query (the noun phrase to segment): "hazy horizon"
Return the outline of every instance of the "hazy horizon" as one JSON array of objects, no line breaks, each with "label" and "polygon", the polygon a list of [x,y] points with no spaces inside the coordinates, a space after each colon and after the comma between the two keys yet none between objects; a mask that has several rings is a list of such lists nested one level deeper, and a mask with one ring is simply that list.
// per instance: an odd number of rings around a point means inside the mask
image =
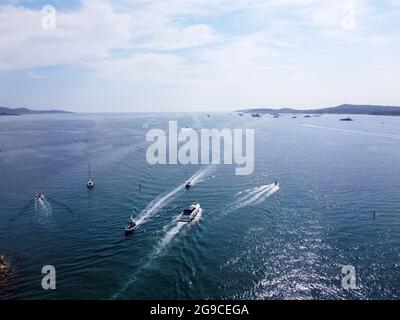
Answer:
[{"label": "hazy horizon", "polygon": [[[342,0],[337,1],[311,0],[202,0],[183,0],[113,1],[75,0],[66,2],[38,0],[0,1],[0,33],[2,40],[0,55],[0,106],[15,108],[24,107],[40,110],[59,109],[80,113],[188,112],[232,111],[249,108],[277,108],[314,109],[345,104],[361,104],[395,106],[400,105],[400,95],[397,85],[400,81],[400,0]],[[44,28],[42,8],[50,4],[55,10],[54,28]]]},{"label": "hazy horizon", "polygon": [[[61,107],[50,107],[46,108],[27,106],[17,106],[13,107],[7,106],[0,106],[12,109],[26,108],[35,111],[64,111],[73,113],[90,114],[102,113],[107,114],[139,113],[179,113],[183,112],[188,113],[213,113],[234,112],[238,112],[242,110],[259,110],[263,109],[270,110],[268,109],[275,110],[290,109],[298,111],[302,111],[317,110],[327,108],[336,107],[342,105],[353,105],[351,104],[344,103],[336,106],[323,106],[304,108],[298,108],[294,106],[272,107],[264,106],[266,107],[253,107],[249,106],[235,109],[224,109],[196,110],[185,111],[179,110],[170,110],[148,111],[143,110],[143,111],[128,110],[126,111],[112,111],[108,110],[100,111],[71,111],[70,109]],[[400,108],[400,106],[396,106],[392,105],[391,106],[379,105],[361,104],[363,105],[354,105],[357,106],[364,106],[389,107]]]}]

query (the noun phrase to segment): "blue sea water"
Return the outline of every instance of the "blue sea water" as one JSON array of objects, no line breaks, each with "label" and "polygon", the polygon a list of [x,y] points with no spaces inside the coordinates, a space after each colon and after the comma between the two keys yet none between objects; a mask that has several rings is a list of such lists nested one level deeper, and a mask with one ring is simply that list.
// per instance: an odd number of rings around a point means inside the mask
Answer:
[{"label": "blue sea water", "polygon": [[[5,255],[10,267],[9,277],[0,281],[0,299],[341,299],[400,299],[400,117],[354,116],[355,122],[339,122],[340,115],[293,119],[289,116],[276,119],[269,116],[258,118],[225,113],[205,114],[172,114],[87,114],[29,115],[17,117],[0,117],[0,255]],[[251,176],[235,176],[234,165],[151,165],[146,162],[146,132],[153,127],[167,129],[169,120],[177,120],[179,125],[195,128],[255,128],[255,170]],[[194,201],[201,203],[204,213],[189,225],[178,224],[176,219],[182,209]],[[52,265],[57,269],[57,290],[42,290],[43,265]],[[356,270],[357,288],[352,290],[342,288],[342,268],[352,264]],[[125,237],[123,231],[131,215],[142,222],[133,236]],[[92,191],[85,187],[89,161],[96,185]],[[35,201],[34,196],[37,191],[45,192],[45,201]],[[190,176],[195,185],[187,191],[183,186]],[[279,188],[272,185],[277,179]]]}]

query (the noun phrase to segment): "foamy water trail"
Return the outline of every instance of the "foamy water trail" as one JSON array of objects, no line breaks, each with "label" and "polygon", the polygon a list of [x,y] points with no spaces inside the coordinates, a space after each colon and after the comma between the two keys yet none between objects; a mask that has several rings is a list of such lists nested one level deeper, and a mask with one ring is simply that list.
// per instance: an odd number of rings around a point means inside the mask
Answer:
[{"label": "foamy water trail", "polygon": [[35,197],[35,214],[34,219],[40,224],[45,224],[50,222],[52,217],[52,208],[50,204],[45,198],[43,199],[36,199]]},{"label": "foamy water trail", "polygon": [[272,187],[272,185],[268,185],[264,186],[255,193],[250,196],[245,195],[245,196],[239,199],[233,204],[233,208],[236,209],[238,209],[255,203],[261,196],[269,191]]},{"label": "foamy water trail", "polygon": [[267,190],[267,192],[263,193],[261,197],[253,204],[257,205],[263,202],[269,197],[276,192],[279,191],[279,186],[274,185],[273,187]]},{"label": "foamy water trail", "polygon": [[148,261],[140,267],[142,268],[133,273],[129,279],[123,285],[117,292],[112,295],[112,299],[116,299],[132,285],[135,281],[139,272],[146,269],[152,262],[162,254],[164,250],[168,245],[175,237],[185,227],[189,227],[199,221],[202,215],[202,208],[200,211],[192,221],[188,223],[182,222],[179,221],[180,214],[177,216],[175,216],[164,236],[158,243],[151,254],[148,257]]},{"label": "foamy water trail", "polygon": [[192,185],[194,185],[201,182],[206,180],[209,175],[215,171],[216,167],[215,165],[210,165],[200,170],[193,175],[193,176],[188,180],[192,182]]},{"label": "foamy water trail", "polygon": [[180,231],[185,225],[187,223],[181,222],[177,222],[176,225],[169,229],[165,235],[160,241],[156,247],[152,255],[152,260],[153,260],[160,255],[165,248]]},{"label": "foamy water trail", "polygon": [[185,225],[190,226],[198,222],[200,219],[202,215],[203,210],[201,208],[199,212],[196,216],[191,222],[187,223],[178,221],[180,215],[174,218],[172,223],[172,227],[167,231],[165,235],[160,241],[156,247],[156,248],[153,254],[154,257],[158,257],[162,252],[165,248],[173,239],[180,231]]},{"label": "foamy water trail", "polygon": [[[180,191],[184,189],[186,181],[174,189],[168,193],[151,201],[135,220],[138,225],[139,225],[145,222],[161,209],[163,207],[176,198]],[[211,174],[215,169],[215,165],[209,165],[211,166],[204,167],[197,171],[193,176],[188,179],[191,181],[193,186],[206,180],[207,180],[207,176]]]},{"label": "foamy water trail", "polygon": [[398,135],[393,134],[377,133],[366,132],[362,131],[345,129],[320,126],[306,124],[302,124],[303,127],[307,127],[312,128],[322,129],[340,132],[351,133],[365,135],[377,137],[387,138],[400,140],[400,136]]},{"label": "foamy water trail", "polygon": [[244,194],[244,195],[241,199],[242,201],[264,190],[270,186],[271,185],[264,185],[257,187],[248,189],[238,193],[236,195]]},{"label": "foamy water trail", "polygon": [[[186,182],[185,182],[175,188],[175,189],[163,196],[155,199],[149,203],[143,211],[138,216],[135,221],[139,225],[145,222],[155,214],[164,206],[176,198],[180,191],[184,189]],[[141,266],[141,270],[147,268],[151,263],[155,259],[161,254],[163,250],[183,227],[186,224],[178,222],[179,215],[173,219],[172,227],[165,226],[163,229],[166,233],[149,256],[149,260]],[[192,182],[192,186],[206,180],[208,176],[217,168],[213,165],[202,168],[198,171],[188,180]],[[117,298],[136,280],[136,276],[139,271],[134,272],[118,291],[111,296],[112,300]],[[200,219],[202,213],[201,211],[190,224],[192,224]]]},{"label": "foamy water trail", "polygon": [[136,219],[135,222],[139,225],[145,222],[151,217],[161,208],[167,204],[173,199],[174,199],[178,192],[182,190],[184,188],[184,184],[182,184],[177,187],[170,192],[165,195],[150,202],[146,207]]},{"label": "foamy water trail", "polygon": [[260,204],[273,194],[279,190],[279,185],[269,184],[270,185],[265,185],[245,190],[236,194],[237,195],[243,195],[235,201],[230,208],[225,211],[225,215],[231,212],[250,205],[256,205]]}]

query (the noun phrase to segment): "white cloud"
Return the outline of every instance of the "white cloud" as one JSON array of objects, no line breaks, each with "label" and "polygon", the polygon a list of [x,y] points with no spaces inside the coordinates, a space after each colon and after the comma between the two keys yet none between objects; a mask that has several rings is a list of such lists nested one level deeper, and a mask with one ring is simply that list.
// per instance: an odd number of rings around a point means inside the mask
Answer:
[{"label": "white cloud", "polygon": [[108,6],[92,0],[86,2],[80,11],[71,13],[57,12],[57,30],[45,30],[41,28],[41,22],[42,16],[41,12],[14,6],[0,6],[0,31],[2,42],[2,48],[0,52],[0,69],[20,69],[69,64],[105,57],[111,48],[125,47],[129,39],[129,19],[127,15],[121,13],[117,14]]},{"label": "white cloud", "polygon": [[[395,30],[389,32],[381,26],[388,21],[381,18],[388,12],[380,12],[366,0],[195,0],[102,1],[85,0],[79,8],[57,11],[57,30],[45,30],[41,28],[42,12],[13,5],[0,6],[0,71],[25,69],[31,79],[46,79],[45,74],[32,69],[51,66],[74,66],[74,70],[89,71],[91,83],[80,83],[80,101],[90,100],[87,91],[97,104],[123,99],[120,104],[125,112],[132,100],[147,110],[156,104],[163,108],[185,109],[189,103],[201,109],[206,105],[221,108],[232,106],[294,105],[307,106],[326,104],[335,99],[346,100],[344,91],[354,83],[364,83],[369,89],[372,85],[364,75],[362,79],[357,79],[362,65],[367,63],[368,59],[383,60],[390,64],[394,58],[373,48],[388,47],[392,48],[400,43],[400,34]],[[377,76],[390,72],[387,68],[374,71]],[[355,99],[355,90],[345,95]],[[397,75],[385,78],[393,80]],[[395,5],[398,0],[390,0]]]}]

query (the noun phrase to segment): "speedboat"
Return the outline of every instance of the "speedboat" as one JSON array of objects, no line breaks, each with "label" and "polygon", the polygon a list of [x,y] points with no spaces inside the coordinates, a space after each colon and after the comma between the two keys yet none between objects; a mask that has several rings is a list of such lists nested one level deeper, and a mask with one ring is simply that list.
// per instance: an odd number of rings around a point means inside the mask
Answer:
[{"label": "speedboat", "polygon": [[191,181],[189,181],[185,184],[185,188],[188,189],[192,187],[192,185]]},{"label": "speedboat", "polygon": [[129,234],[136,230],[138,227],[138,226],[135,222],[131,216],[131,220],[130,223],[125,229],[125,234]]},{"label": "speedboat", "polygon": [[35,194],[35,197],[38,201],[39,199],[43,200],[44,198],[44,194],[41,192],[39,192]]},{"label": "speedboat", "polygon": [[352,118],[348,117],[346,118],[340,119],[340,121],[354,121]]},{"label": "speedboat", "polygon": [[179,219],[180,222],[189,222],[193,220],[202,209],[201,208],[199,203],[195,203],[188,207],[189,208],[184,209]]}]

